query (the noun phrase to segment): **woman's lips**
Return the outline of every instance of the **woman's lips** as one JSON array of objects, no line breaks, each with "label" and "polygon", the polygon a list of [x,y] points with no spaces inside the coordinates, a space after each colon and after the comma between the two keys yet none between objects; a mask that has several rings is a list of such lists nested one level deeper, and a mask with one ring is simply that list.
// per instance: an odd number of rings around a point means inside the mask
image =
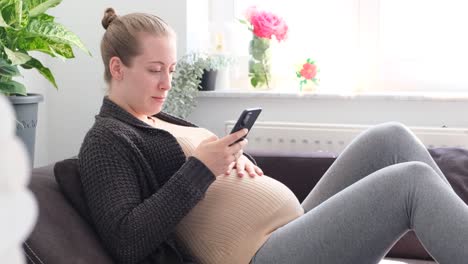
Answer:
[{"label": "woman's lips", "polygon": [[155,101],[162,102],[164,102],[165,101],[165,97],[152,97]]}]

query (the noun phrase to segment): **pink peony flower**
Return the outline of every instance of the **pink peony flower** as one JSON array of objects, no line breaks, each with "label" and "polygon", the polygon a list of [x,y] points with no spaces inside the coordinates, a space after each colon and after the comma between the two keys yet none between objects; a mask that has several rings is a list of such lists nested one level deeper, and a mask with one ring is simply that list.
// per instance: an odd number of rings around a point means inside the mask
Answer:
[{"label": "pink peony flower", "polygon": [[279,42],[285,39],[287,35],[288,27],[285,22],[282,18],[276,15],[269,12],[259,10],[254,7],[249,11],[250,19],[249,20],[253,27],[253,32],[257,37],[262,38],[272,39],[273,34]]},{"label": "pink peony flower", "polygon": [[306,79],[307,80],[311,80],[316,77],[317,71],[317,66],[314,64],[309,63],[305,63],[303,66],[303,67],[300,72],[300,75]]},{"label": "pink peony flower", "polygon": [[258,8],[255,6],[250,6],[250,7],[246,9],[245,13],[245,17],[247,21],[251,23],[251,19],[252,15],[258,12]]}]

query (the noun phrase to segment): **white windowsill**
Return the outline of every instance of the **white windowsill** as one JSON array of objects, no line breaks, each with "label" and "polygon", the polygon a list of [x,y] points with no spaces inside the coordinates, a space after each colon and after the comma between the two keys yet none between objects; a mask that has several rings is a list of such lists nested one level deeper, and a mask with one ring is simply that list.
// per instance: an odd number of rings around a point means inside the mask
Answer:
[{"label": "white windowsill", "polygon": [[211,98],[258,98],[281,99],[283,98],[288,99],[332,99],[355,100],[385,100],[408,101],[442,101],[446,102],[455,101],[468,102],[468,93],[425,93],[417,92],[410,93],[408,92],[404,93],[400,92],[390,93],[373,93],[351,94],[326,93],[320,92],[315,93],[305,92],[301,93],[274,91],[257,91],[235,90],[221,90],[217,91],[200,91],[198,97]]}]

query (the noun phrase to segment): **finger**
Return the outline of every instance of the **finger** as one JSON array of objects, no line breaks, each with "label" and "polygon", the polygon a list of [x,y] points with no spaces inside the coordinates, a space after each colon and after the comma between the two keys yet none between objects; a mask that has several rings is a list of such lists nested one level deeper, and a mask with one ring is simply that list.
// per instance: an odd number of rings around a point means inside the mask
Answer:
[{"label": "finger", "polygon": [[243,139],[243,140],[239,142],[240,145],[242,149],[245,148],[245,147],[248,143],[248,139],[246,138]]},{"label": "finger", "polygon": [[[238,152],[243,150],[243,148],[247,145],[248,141],[249,140],[245,139],[229,147],[229,152],[232,153],[238,153]],[[243,152],[242,153],[243,155]]]},{"label": "finger", "polygon": [[231,163],[228,167],[228,168],[225,173],[225,175],[230,175],[231,172],[236,163],[235,162],[231,162]]},{"label": "finger", "polygon": [[264,174],[264,173],[260,167],[256,166],[255,165],[255,169],[256,173],[260,176],[263,176]]},{"label": "finger", "polygon": [[232,144],[246,135],[247,135],[248,129],[244,128],[234,133],[227,135],[224,137],[220,139],[220,141],[227,145],[231,145]]},{"label": "finger", "polygon": [[251,178],[252,177],[258,176],[255,170],[253,165],[251,163],[250,165],[246,165],[245,168]]},{"label": "finger", "polygon": [[241,158],[243,154],[243,150],[241,148],[236,154],[237,159],[240,159]]},{"label": "finger", "polygon": [[237,173],[239,177],[243,177],[245,174],[245,169],[246,165],[245,161],[244,161],[241,159],[236,162],[236,167]]}]

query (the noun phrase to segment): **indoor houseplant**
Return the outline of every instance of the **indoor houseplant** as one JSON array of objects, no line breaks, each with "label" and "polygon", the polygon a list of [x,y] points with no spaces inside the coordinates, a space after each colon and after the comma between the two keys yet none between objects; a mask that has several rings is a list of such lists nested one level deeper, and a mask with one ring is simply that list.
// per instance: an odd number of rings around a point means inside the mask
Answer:
[{"label": "indoor houseplant", "polygon": [[229,66],[234,62],[233,58],[222,54],[213,54],[209,55],[206,55],[204,61],[204,69],[200,85],[199,90],[204,91],[208,91],[215,90],[216,84],[216,79],[217,81],[219,71],[225,69]]},{"label": "indoor houseplant", "polygon": [[29,53],[33,51],[41,52],[51,56],[66,59],[74,58],[72,46],[78,47],[89,54],[89,52],[77,36],[62,25],[54,21],[54,17],[46,13],[47,10],[60,4],[61,0],[0,0],[0,93],[7,95],[14,106],[18,121],[17,134],[26,143],[32,163],[34,155],[35,128],[37,120],[37,103],[42,101],[42,95],[28,93],[27,87],[16,78],[21,77],[19,68],[28,69],[34,68],[57,89],[57,84],[51,71]]},{"label": "indoor houseplant", "polygon": [[[199,90],[212,90],[215,88],[209,88],[202,86],[202,78],[213,78],[212,74],[216,78],[216,72],[225,68],[234,62],[232,58],[221,54],[211,54],[199,52],[192,52],[185,55],[178,60],[172,83],[172,88],[169,93],[167,100],[164,106],[164,111],[177,116],[184,118],[188,116],[196,106],[196,98]],[[216,80],[211,79],[206,83],[212,85],[216,83]]]},{"label": "indoor houseplant", "polygon": [[317,76],[320,71],[320,70],[317,66],[316,62],[310,58],[307,58],[305,62],[302,65],[300,69],[296,71],[296,75],[299,80],[300,92],[307,91],[314,91],[318,85],[320,80],[318,76]]}]

